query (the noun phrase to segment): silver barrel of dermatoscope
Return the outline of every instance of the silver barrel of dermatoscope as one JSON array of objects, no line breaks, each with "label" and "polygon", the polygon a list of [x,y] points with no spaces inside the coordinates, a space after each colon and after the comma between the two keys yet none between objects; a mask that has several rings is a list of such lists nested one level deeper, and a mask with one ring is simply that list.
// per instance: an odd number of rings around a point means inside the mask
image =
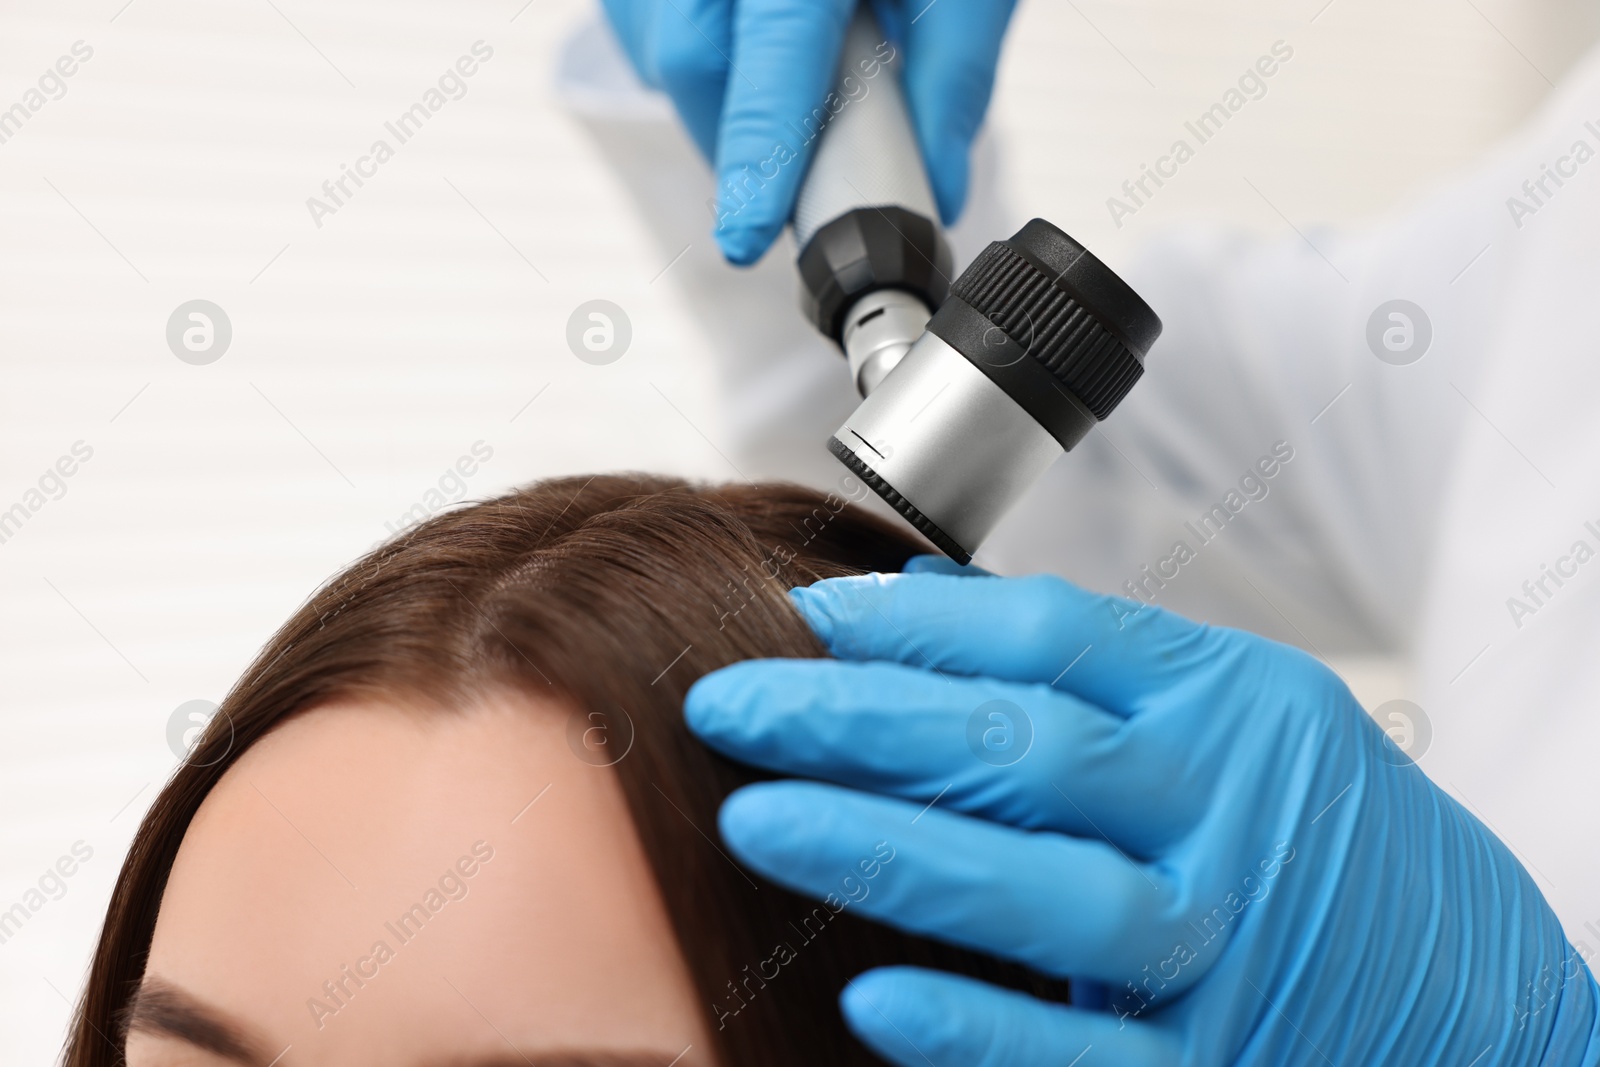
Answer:
[{"label": "silver barrel of dermatoscope", "polygon": [[864,4],[849,29],[827,119],[792,220],[801,247],[802,309],[818,328],[841,345],[863,401],[829,441],[831,452],[940,549],[963,564],[1043,472],[1113,409],[1143,372],[1143,357],[1160,330],[1160,320],[1133,290],[1070,236],[1037,218],[1008,240],[994,242],[954,282],[951,255],[938,226],[934,201],[899,81],[899,59]]}]

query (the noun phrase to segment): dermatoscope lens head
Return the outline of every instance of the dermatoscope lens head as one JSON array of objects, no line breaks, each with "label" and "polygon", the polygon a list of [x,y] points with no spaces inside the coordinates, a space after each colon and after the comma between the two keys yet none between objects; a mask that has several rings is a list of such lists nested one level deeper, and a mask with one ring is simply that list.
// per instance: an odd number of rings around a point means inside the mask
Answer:
[{"label": "dermatoscope lens head", "polygon": [[1033,219],[1009,240],[991,243],[955,281],[924,332],[829,441],[830,451],[944,552],[964,564],[1005,514],[1053,461],[1108,416],[1143,374],[1145,355],[1161,331],[1160,319],[1124,281],[1068,235],[1043,219]]}]

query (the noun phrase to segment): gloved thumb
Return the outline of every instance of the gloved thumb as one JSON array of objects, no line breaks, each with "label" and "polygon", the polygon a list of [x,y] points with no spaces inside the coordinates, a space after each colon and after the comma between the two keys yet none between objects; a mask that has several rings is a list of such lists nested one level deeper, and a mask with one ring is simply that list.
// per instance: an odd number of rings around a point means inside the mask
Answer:
[{"label": "gloved thumb", "polygon": [[938,0],[911,17],[905,26],[905,86],[910,109],[942,221],[949,226],[959,217],[968,195],[971,145],[981,125],[991,97],[1003,37],[1014,5],[1014,0]]},{"label": "gloved thumb", "polygon": [[730,68],[715,161],[718,189],[717,240],[726,258],[739,265],[754,263],[767,250],[789,220],[822,123],[817,113],[830,88],[854,5],[850,0],[744,0],[736,5]]}]

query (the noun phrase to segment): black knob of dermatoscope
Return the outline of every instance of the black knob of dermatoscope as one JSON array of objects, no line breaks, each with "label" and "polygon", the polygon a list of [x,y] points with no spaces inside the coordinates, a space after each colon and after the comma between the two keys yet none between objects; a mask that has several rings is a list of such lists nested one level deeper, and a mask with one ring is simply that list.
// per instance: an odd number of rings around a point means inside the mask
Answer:
[{"label": "black knob of dermatoscope", "polygon": [[802,281],[802,309],[808,320],[833,341],[841,343],[846,313],[861,297],[880,289],[898,289],[917,295],[931,311],[943,303],[948,293],[953,266],[951,252],[938,226],[926,216],[899,206],[858,207],[830,221],[813,234],[800,254],[798,265]]},{"label": "black knob of dermatoscope", "polygon": [[949,295],[928,324],[929,331],[943,338],[996,383],[1068,450],[1114,409],[1142,375],[1144,356],[1161,331],[1161,322],[1152,309],[1105,264],[1059,228],[1036,217],[1008,240],[992,242],[952,284]]}]

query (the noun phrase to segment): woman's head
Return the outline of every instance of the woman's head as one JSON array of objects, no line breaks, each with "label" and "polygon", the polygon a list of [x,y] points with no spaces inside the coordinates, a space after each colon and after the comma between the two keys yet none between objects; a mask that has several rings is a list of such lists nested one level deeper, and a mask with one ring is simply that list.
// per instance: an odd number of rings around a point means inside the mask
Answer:
[{"label": "woman's head", "polygon": [[892,850],[840,875],[842,892],[832,905],[805,901],[741,871],[716,842],[716,809],[724,795],[760,775],[713,755],[686,732],[679,707],[698,676],[742,658],[825,654],[784,592],[828,575],[899,569],[919,544],[838,497],[785,486],[701,488],[662,478],[605,476],[547,482],[435,518],[375,551],[319,590],[266,646],[148,813],[118,881],[70,1046],[69,1067],[120,1063],[124,1041],[133,1067],[242,1062],[294,1064],[652,1064],[713,1065],[872,1062],[843,1030],[833,1004],[847,978],[874,964],[917,962],[1017,982],[1010,970],[859,921],[847,904],[891,867]]}]

